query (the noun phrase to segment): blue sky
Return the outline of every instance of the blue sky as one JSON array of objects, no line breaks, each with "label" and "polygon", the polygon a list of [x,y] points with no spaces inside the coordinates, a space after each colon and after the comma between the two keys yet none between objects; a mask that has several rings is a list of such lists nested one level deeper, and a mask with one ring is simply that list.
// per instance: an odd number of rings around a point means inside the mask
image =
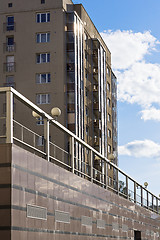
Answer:
[{"label": "blue sky", "polygon": [[147,181],[149,190],[158,196],[160,193],[159,181],[160,183],[160,25],[160,1],[158,0],[111,0],[74,0],[74,3],[82,3],[98,30],[102,35],[112,54],[112,67],[118,79],[118,122],[119,154],[119,167],[135,179],[141,184]]}]

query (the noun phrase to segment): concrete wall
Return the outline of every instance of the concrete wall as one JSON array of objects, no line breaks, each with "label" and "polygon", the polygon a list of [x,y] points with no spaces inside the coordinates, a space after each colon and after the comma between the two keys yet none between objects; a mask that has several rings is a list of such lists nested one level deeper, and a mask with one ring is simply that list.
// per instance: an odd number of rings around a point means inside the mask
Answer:
[{"label": "concrete wall", "polygon": [[[134,230],[141,231],[142,239],[155,240],[159,240],[160,224],[160,216],[136,205],[125,199],[120,197],[113,193],[75,175],[19,147],[5,144],[0,146],[0,192],[2,197],[0,199],[0,239],[10,240],[42,240],[40,239],[55,240],[67,239],[74,240],[93,239],[97,240],[108,239],[134,239]],[[10,236],[10,216],[11,218],[11,239]],[[10,201],[10,182],[12,196]],[[10,161],[12,165],[10,172]],[[11,204],[11,214],[9,209]],[[32,208],[32,211],[28,211]]]}]

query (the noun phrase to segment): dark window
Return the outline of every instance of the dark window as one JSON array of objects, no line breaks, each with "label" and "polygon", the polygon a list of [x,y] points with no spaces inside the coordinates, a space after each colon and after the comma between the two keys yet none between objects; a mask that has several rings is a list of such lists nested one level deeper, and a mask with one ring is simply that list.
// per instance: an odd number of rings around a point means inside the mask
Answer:
[{"label": "dark window", "polygon": [[45,0],[41,0],[41,4],[45,4]]},{"label": "dark window", "polygon": [[14,29],[14,16],[8,16],[7,19],[7,31],[15,30]]},{"label": "dark window", "polygon": [[12,3],[8,3],[8,7],[12,7],[14,5]]},{"label": "dark window", "polygon": [[141,240],[141,231],[134,231],[134,240]]},{"label": "dark window", "polygon": [[10,46],[12,45],[13,47],[14,43],[14,37],[12,35],[11,37],[7,37],[7,45]]}]

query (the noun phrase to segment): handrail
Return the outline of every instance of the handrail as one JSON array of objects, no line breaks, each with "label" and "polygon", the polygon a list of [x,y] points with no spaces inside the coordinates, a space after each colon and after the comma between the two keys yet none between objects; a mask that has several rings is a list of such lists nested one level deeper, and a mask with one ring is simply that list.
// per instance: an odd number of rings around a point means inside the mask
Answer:
[{"label": "handrail", "polygon": [[[124,195],[125,198],[131,199],[136,203],[140,204],[140,205],[148,208],[155,212],[155,207],[157,208],[156,212],[160,214],[160,199],[136,181],[130,176],[128,175],[117,166],[111,162],[105,157],[96,150],[73,133],[61,124],[54,119],[48,114],[29,100],[20,93],[11,87],[4,87],[0,89],[0,93],[6,93],[7,105],[6,125],[7,127],[6,138],[6,142],[11,142],[12,144],[14,139],[15,140],[40,153],[44,154],[50,162],[50,159],[54,160],[71,169],[72,169],[72,172],[76,172],[88,178],[93,182],[93,181],[100,185],[113,190],[116,191],[117,194]],[[20,127],[25,129],[32,133],[35,136],[39,136],[39,135],[21,124],[13,119],[13,96],[26,106],[37,113],[44,118],[44,131],[46,131],[45,136],[45,141],[46,148],[44,152],[38,149],[34,146],[32,146],[27,143],[23,142],[23,139],[19,139],[13,136],[13,122],[17,123]],[[50,129],[49,123],[53,125],[64,133],[68,135],[73,140],[71,146],[71,153],[65,150],[53,143],[49,139],[49,127]],[[80,163],[86,166],[90,167],[90,173],[83,172],[74,166],[75,164],[76,158],[74,155],[74,144],[75,142],[85,149],[91,153],[90,160],[90,164],[83,162],[83,158],[81,159],[77,159]],[[71,166],[64,163],[54,157],[54,156],[50,155],[50,145],[54,145],[55,147],[69,156],[70,155]],[[104,161],[105,167],[102,171],[94,167],[92,162],[93,160],[93,154],[99,158],[100,160]],[[112,179],[112,183],[110,186],[108,183],[108,165],[113,167],[116,172],[116,180]],[[124,188],[124,192],[121,192],[120,188],[119,181],[123,182],[118,176],[119,173],[122,174],[125,179],[124,182],[125,183]],[[134,185],[134,189],[133,191],[128,188],[128,180],[132,181]],[[98,180],[93,176],[95,171],[100,174],[102,180]],[[138,196],[136,189],[138,185],[140,188],[140,195]],[[143,198],[143,191],[146,191],[147,199]],[[130,192],[132,192],[134,196],[130,197]],[[114,185],[116,182],[116,190]],[[148,196],[150,196],[151,200]]]}]

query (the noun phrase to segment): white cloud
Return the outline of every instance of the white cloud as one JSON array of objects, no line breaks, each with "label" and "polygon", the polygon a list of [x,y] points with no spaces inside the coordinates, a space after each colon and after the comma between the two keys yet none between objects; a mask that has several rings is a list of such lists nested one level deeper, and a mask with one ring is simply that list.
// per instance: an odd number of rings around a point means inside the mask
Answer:
[{"label": "white cloud", "polygon": [[109,31],[105,31],[101,34],[104,40],[111,51],[112,55],[112,60],[113,68],[116,69],[124,69],[128,68],[134,64],[135,63],[142,60],[146,54],[148,54],[153,50],[154,50],[156,45],[158,42],[156,38],[148,31],[147,31],[143,33],[139,32],[135,33],[132,31],[123,31],[117,30],[114,32],[110,30]]},{"label": "white cloud", "polygon": [[160,42],[148,31],[143,33],[139,32],[135,33],[132,31],[124,31],[116,30],[115,32],[111,31],[105,31],[101,34],[107,45],[111,51],[112,57],[112,66],[118,80],[118,100],[127,102],[132,104],[134,103],[139,104],[142,108],[141,115],[142,115],[141,119],[146,120],[160,120],[160,110],[154,108],[154,104],[160,105],[160,64],[147,63],[145,59],[147,55],[153,53]]},{"label": "white cloud", "polygon": [[132,156],[138,158],[144,157],[147,158],[154,158],[152,157],[160,158],[160,144],[154,142],[150,140],[145,140],[143,141],[137,140],[134,141],[126,144],[127,145],[119,146],[119,155],[123,155]]},{"label": "white cloud", "polygon": [[146,109],[141,111],[141,116],[142,114],[141,119],[143,119],[144,121],[151,120],[160,121],[160,109],[157,109],[153,107]]},{"label": "white cloud", "polygon": [[146,107],[150,106],[155,103],[159,104],[160,106],[160,65],[158,64],[145,63],[144,61],[140,62],[137,62],[133,64],[130,68],[122,72],[116,71],[114,72],[117,74],[119,83],[118,86],[118,99],[121,101],[126,101],[129,103],[136,103],[142,106],[142,107]]}]

